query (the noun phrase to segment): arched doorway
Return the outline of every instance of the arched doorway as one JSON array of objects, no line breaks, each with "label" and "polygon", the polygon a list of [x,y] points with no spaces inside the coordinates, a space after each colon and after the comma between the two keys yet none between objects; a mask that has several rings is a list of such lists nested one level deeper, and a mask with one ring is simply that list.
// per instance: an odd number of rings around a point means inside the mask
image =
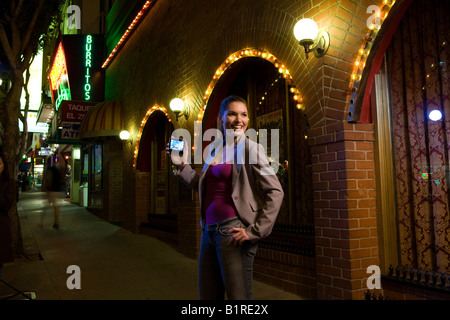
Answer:
[{"label": "arched doorway", "polygon": [[[173,233],[177,233],[177,225],[176,202],[173,201],[176,197],[172,191],[177,189],[178,183],[171,173],[171,167],[165,151],[167,141],[169,140],[170,135],[174,129],[165,112],[157,108],[148,113],[143,122],[138,143],[135,166],[141,178],[137,187],[139,188],[139,197],[145,194],[143,206],[146,216],[141,226],[145,228],[150,229],[154,232]],[[167,238],[166,234],[160,234],[162,237]]]},{"label": "arched doorway", "polygon": [[[277,175],[285,192],[285,198],[272,234],[268,239],[263,241],[262,246],[269,242],[271,247],[280,250],[293,250],[298,253],[313,255],[313,198],[311,164],[311,157],[307,139],[308,123],[305,113],[299,106],[297,98],[293,99],[293,93],[297,92],[293,82],[272,62],[259,57],[244,57],[235,62],[227,68],[216,82],[206,105],[202,126],[203,131],[216,126],[221,100],[230,95],[239,95],[248,101],[250,121],[249,126],[257,131],[261,129],[279,129],[279,165]],[[269,159],[273,153],[266,149]],[[270,149],[271,143],[266,143]]]}]

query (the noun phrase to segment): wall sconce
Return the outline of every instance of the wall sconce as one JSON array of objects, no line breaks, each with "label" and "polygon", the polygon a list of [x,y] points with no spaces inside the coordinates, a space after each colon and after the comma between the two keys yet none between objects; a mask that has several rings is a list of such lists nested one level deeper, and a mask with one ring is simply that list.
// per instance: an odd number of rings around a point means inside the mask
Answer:
[{"label": "wall sconce", "polygon": [[189,107],[186,105],[185,107],[184,101],[178,98],[174,98],[170,103],[170,109],[174,112],[176,116],[176,120],[178,121],[178,118],[184,115],[184,116],[186,120],[189,118],[190,112]]},{"label": "wall sconce", "polygon": [[311,19],[305,18],[298,21],[294,27],[294,36],[305,49],[306,59],[308,59],[308,55],[311,51],[317,57],[323,57],[327,51],[329,47],[330,43],[330,39],[329,34],[325,31],[319,31],[317,24]]},{"label": "wall sconce", "polygon": [[124,130],[120,132],[119,136],[122,141],[129,141],[131,145],[132,144],[132,140],[128,140],[130,139],[130,133],[126,130]]}]

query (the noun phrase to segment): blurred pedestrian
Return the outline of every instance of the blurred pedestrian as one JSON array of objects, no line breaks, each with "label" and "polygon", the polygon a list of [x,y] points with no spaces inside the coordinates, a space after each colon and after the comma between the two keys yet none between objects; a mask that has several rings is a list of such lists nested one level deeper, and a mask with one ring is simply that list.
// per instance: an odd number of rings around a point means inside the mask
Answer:
[{"label": "blurred pedestrian", "polygon": [[62,188],[62,182],[60,170],[58,164],[54,164],[56,165],[51,166],[47,169],[46,178],[47,193],[49,205],[52,205],[54,210],[54,221],[53,228],[57,229],[59,227],[60,207],[62,199],[63,194],[62,193],[63,189]]},{"label": "blurred pedestrian", "polygon": [[67,165],[65,176],[66,196],[65,194],[66,198],[70,198],[71,176],[71,166],[72,165],[68,164]]},{"label": "blurred pedestrian", "polygon": [[11,179],[8,169],[6,160],[2,152],[0,150],[0,280],[2,277],[2,273],[3,263],[14,261],[11,236],[10,221],[8,214],[14,202],[15,183],[14,179]]}]

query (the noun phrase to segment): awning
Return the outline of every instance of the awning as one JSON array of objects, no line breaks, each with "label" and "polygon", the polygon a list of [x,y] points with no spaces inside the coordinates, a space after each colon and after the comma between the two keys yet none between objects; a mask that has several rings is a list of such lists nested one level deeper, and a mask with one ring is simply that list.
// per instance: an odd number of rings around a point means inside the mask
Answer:
[{"label": "awning", "polygon": [[120,132],[124,129],[124,120],[122,104],[118,101],[113,100],[109,100],[100,103],[91,108],[86,115],[81,123],[79,134],[79,139],[84,139],[96,137],[115,136],[119,136]]}]

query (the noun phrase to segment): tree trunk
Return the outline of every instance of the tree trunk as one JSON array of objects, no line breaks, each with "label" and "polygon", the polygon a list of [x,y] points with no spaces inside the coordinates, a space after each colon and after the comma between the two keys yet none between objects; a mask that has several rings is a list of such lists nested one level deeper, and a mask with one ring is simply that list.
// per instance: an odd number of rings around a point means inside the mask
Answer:
[{"label": "tree trunk", "polygon": [[[9,93],[4,102],[6,111],[6,119],[1,119],[4,126],[3,147],[4,152],[9,171],[10,177],[16,180],[17,178],[16,170],[18,163],[17,158],[17,154],[19,143],[19,135],[18,122],[20,110],[20,106],[16,105],[20,100],[23,82],[23,75],[15,75],[15,79]],[[9,212],[11,226],[12,244],[15,257],[20,257],[24,252],[20,221],[17,208],[17,202],[15,201]],[[15,192],[9,196],[14,200],[17,197]]]}]

